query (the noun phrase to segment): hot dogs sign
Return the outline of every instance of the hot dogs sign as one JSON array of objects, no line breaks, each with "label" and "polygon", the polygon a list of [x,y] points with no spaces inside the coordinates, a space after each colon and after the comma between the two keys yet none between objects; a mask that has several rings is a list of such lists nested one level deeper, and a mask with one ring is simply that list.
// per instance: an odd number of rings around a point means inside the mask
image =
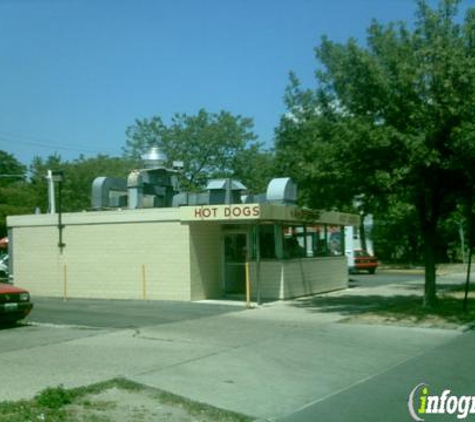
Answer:
[{"label": "hot dogs sign", "polygon": [[293,206],[286,206],[267,204],[232,204],[230,205],[212,205],[190,206],[182,206],[180,209],[180,218],[182,222],[207,221],[231,221],[256,220],[297,222],[310,224],[314,223],[344,225],[355,225],[359,224],[359,216],[353,214],[341,213],[333,211],[318,211],[300,208]]},{"label": "hot dogs sign", "polygon": [[261,215],[261,207],[257,204],[243,205],[245,204],[237,204],[233,205],[207,205],[191,207],[181,207],[181,221],[201,221],[224,220],[260,219]]}]

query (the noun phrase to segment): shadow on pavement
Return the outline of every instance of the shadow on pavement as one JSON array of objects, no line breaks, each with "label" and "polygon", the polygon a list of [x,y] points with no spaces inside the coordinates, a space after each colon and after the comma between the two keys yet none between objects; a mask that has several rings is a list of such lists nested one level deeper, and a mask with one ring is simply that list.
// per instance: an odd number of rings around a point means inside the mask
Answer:
[{"label": "shadow on pavement", "polygon": [[23,322],[2,321],[1,321],[0,319],[0,331],[5,330],[16,328],[23,328],[28,326],[28,324]]},{"label": "shadow on pavement", "polygon": [[348,316],[361,314],[369,311],[386,310],[396,306],[401,306],[415,303],[416,302],[422,305],[422,300],[420,296],[414,295],[402,295],[388,296],[369,294],[358,295],[352,294],[350,295],[326,296],[313,297],[297,300],[294,306],[301,308],[307,308],[308,310],[320,313],[331,313],[336,312]]},{"label": "shadow on pavement", "polygon": [[434,308],[424,308],[423,303],[421,285],[391,285],[391,291],[379,294],[367,289],[361,289],[360,293],[357,288],[350,290],[348,294],[342,293],[332,294],[303,298],[295,301],[293,306],[317,313],[337,313],[344,317],[352,317],[362,315],[372,315],[388,321],[410,321],[416,324],[420,322],[433,321],[459,325],[473,323],[475,319],[475,293],[472,284],[467,304],[467,311],[463,311],[463,286],[445,285],[438,285],[438,300]]}]

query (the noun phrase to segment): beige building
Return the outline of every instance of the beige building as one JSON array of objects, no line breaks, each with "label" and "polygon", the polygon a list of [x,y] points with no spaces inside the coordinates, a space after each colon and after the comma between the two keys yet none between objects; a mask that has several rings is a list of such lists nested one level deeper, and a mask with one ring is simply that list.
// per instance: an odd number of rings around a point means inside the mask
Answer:
[{"label": "beige building", "polygon": [[62,297],[122,299],[171,300],[189,301],[243,295],[246,290],[246,262],[249,262],[250,293],[253,300],[284,299],[347,287],[347,267],[344,251],[342,228],[346,225],[358,225],[359,217],[351,214],[303,210],[293,205],[255,204],[213,205],[83,212],[62,214],[62,240],[66,246],[59,247],[58,214],[49,214],[8,217],[11,263],[14,283],[28,289],[34,295]]}]

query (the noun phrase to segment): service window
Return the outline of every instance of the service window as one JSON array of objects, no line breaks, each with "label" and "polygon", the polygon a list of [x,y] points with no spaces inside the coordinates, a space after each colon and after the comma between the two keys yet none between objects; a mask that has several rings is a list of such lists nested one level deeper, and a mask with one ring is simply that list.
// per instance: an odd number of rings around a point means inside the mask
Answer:
[{"label": "service window", "polygon": [[283,257],[287,259],[303,258],[307,256],[307,242],[305,228],[302,226],[283,226]]},{"label": "service window", "polygon": [[275,225],[266,224],[268,225],[260,225],[258,230],[259,236],[260,259],[276,259],[276,245],[275,238],[276,240],[275,229]]}]

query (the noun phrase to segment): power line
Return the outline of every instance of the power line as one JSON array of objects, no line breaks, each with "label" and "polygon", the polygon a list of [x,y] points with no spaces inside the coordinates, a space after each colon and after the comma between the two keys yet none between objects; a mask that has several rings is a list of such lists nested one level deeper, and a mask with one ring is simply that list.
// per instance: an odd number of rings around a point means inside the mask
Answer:
[{"label": "power line", "polygon": [[7,143],[11,144],[13,142],[20,144],[42,148],[49,149],[80,152],[81,153],[85,153],[106,154],[102,149],[102,151],[94,149],[85,148],[81,146],[72,144],[60,145],[48,142],[44,142],[44,138],[32,136],[19,135],[6,132],[0,132],[0,143]]}]

